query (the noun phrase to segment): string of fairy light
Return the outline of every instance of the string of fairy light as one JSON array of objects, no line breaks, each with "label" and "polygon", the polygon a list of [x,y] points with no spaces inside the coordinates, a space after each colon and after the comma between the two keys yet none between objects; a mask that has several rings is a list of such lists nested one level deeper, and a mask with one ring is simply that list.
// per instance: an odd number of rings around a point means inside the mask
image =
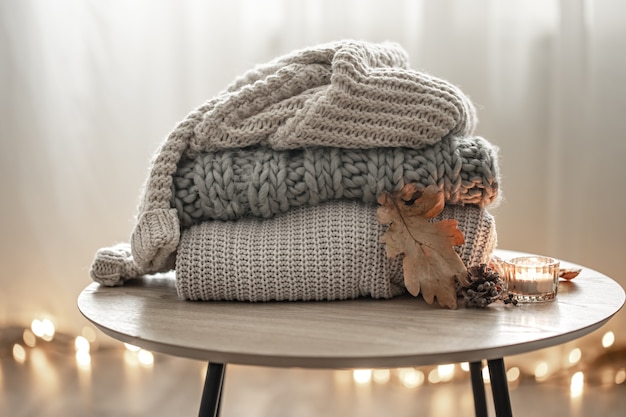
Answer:
[{"label": "string of fairy light", "polygon": [[[55,327],[53,323],[50,319],[34,319],[30,327],[23,330],[21,337],[21,341],[15,341],[12,346],[12,354],[14,361],[20,364],[25,363],[28,357],[27,349],[32,349],[38,346],[39,342],[53,343],[57,335]],[[97,338],[97,333],[91,326],[83,326],[81,333],[73,338],[73,347],[76,363],[79,369],[91,369],[91,362],[92,346],[96,344]],[[125,354],[124,358],[127,363],[139,365],[146,367],[152,367],[154,363],[154,356],[152,352],[124,342]]]},{"label": "string of fairy light", "polygon": [[[67,352],[75,355],[75,362],[78,369],[90,371],[92,366],[92,354],[98,347],[98,334],[92,326],[83,327],[80,334],[72,337],[65,335],[58,337],[53,321],[49,319],[34,319],[29,327],[22,330],[20,339],[12,341],[12,358],[18,365],[28,362],[30,352],[35,349],[50,347],[56,343],[60,346],[65,347]],[[416,389],[427,384],[433,385],[469,378],[469,363],[459,363],[457,364],[444,364],[428,367],[415,367],[384,369],[358,369],[334,371],[336,380],[344,384],[349,383],[357,386],[370,385],[382,385],[396,383],[408,389]],[[569,385],[571,398],[575,398],[583,395],[584,387],[590,383],[586,379],[586,375],[593,371],[595,367],[582,366],[583,350],[579,347],[573,347],[566,354],[566,364],[557,370],[546,361],[539,360],[532,367],[532,372],[524,371],[517,366],[507,367],[506,374],[510,386],[514,388],[522,379],[531,379],[538,383],[557,378],[558,371],[565,375],[566,381]],[[152,352],[126,343],[117,342],[124,348],[123,358],[127,364],[139,367],[148,368],[155,366],[155,359]],[[610,373],[605,372],[599,380],[603,386],[626,384],[626,367],[621,363],[611,369]],[[603,350],[607,351],[615,345],[615,333],[609,330],[603,333],[600,343]],[[489,383],[489,372],[485,365],[482,374],[485,382]]]},{"label": "string of fairy light", "polygon": [[[388,384],[394,375],[399,383],[409,389],[417,388],[427,383],[434,384],[449,382],[457,378],[457,371],[461,371],[461,375],[467,375],[470,371],[469,363],[465,362],[458,364],[445,364],[427,368],[368,369],[355,369],[351,371],[354,383],[359,385],[376,384]],[[579,397],[583,394],[585,383],[585,373],[581,370],[575,370],[571,375],[569,381],[570,394],[573,399]],[[547,361],[540,361],[535,364],[534,372],[531,376],[537,382],[545,382],[552,376]],[[522,372],[518,366],[511,366],[506,371],[506,375],[509,385],[515,386],[522,377]],[[619,385],[626,383],[626,368],[617,368],[611,381],[602,381],[604,385],[612,384]],[[570,367],[578,365],[582,358],[582,349],[575,347],[569,351],[567,360]],[[611,331],[606,331],[601,340],[601,344],[604,349],[608,349],[614,345],[616,335]],[[482,376],[485,383],[490,383],[489,369],[485,366],[482,370]]]}]

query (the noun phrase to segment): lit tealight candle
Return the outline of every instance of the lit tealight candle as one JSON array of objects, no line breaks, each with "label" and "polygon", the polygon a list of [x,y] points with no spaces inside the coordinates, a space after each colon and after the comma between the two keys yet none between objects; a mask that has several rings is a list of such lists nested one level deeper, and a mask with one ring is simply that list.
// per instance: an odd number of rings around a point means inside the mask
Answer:
[{"label": "lit tealight candle", "polygon": [[515,258],[505,261],[508,290],[509,294],[519,302],[537,302],[553,300],[557,294],[558,287],[559,261],[552,258],[537,256],[526,256]]}]

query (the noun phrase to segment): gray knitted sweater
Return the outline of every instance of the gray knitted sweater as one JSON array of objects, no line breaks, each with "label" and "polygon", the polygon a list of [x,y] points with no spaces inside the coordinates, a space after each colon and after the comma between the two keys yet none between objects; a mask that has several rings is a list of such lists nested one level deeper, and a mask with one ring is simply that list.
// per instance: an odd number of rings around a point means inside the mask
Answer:
[{"label": "gray knitted sweater", "polygon": [[398,190],[408,183],[416,183],[424,187],[433,184],[442,187],[447,204],[487,206],[494,202],[498,195],[498,172],[496,148],[480,137],[462,138],[448,136],[441,141],[418,150],[407,148],[377,148],[364,150],[320,147],[293,150],[288,152],[275,150],[265,147],[253,147],[202,153],[192,160],[181,163],[174,176],[171,205],[176,208],[183,228],[210,219],[232,220],[248,216],[268,218],[294,207],[317,204],[333,199],[352,199],[375,205],[377,196],[383,191],[392,192]]}]

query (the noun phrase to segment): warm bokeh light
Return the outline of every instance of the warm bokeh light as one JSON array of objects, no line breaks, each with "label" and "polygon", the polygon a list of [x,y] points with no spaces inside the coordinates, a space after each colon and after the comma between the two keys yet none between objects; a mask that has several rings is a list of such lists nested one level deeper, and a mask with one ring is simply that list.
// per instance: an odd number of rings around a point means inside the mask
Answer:
[{"label": "warm bokeh light", "polygon": [[582,353],[581,349],[577,348],[571,350],[568,356],[568,360],[569,364],[573,365],[578,363],[581,359],[582,357]]},{"label": "warm bokeh light", "polygon": [[574,374],[571,379],[570,386],[570,395],[573,399],[581,396],[583,392],[584,384],[584,376],[583,372],[579,371]]},{"label": "warm bokeh light", "polygon": [[25,345],[31,348],[36,346],[36,337],[34,333],[29,329],[24,329],[22,337],[22,339]]},{"label": "warm bokeh light", "polygon": [[95,343],[97,335],[95,331],[92,327],[88,326],[84,326],[81,331],[81,335],[90,343]]},{"label": "warm bokeh light", "polygon": [[509,382],[513,382],[517,381],[520,377],[521,373],[519,368],[517,367],[511,367],[511,368],[507,370],[506,374],[508,383]]},{"label": "warm bokeh light", "polygon": [[142,349],[140,349],[137,353],[137,357],[139,361],[140,364],[145,367],[150,367],[152,366],[154,362],[154,358],[153,354],[149,351]]},{"label": "warm bokeh light", "polygon": [[[405,388],[416,388],[428,383],[435,385],[444,382],[454,381],[456,377],[467,378],[467,375],[456,372],[456,364],[446,364],[426,368],[412,367],[389,369],[358,369],[334,372],[336,383],[364,385],[374,382],[381,385],[388,384],[394,375]],[[54,344],[38,344],[38,338],[52,340],[55,336],[55,329],[52,321],[35,319],[29,328],[24,329],[22,333],[22,342],[14,343],[12,352],[15,362],[22,364],[28,360],[35,367],[37,353],[41,363],[44,353]],[[74,338],[74,345],[76,365],[83,376],[90,375],[92,364],[91,350],[95,347],[89,342],[96,339],[94,328],[84,326],[80,334]],[[154,366],[155,359],[153,353],[128,343],[124,343],[124,359],[127,366],[149,368]],[[607,387],[626,383],[626,368],[605,368],[597,370],[590,377],[593,384]],[[584,364],[578,368],[584,370],[575,373],[570,379],[570,397],[575,401],[579,401],[584,391],[585,379],[584,371],[589,369]],[[534,364],[533,372],[536,382],[541,382],[560,370],[552,368],[548,361],[541,361]],[[506,378],[511,386],[516,386],[522,378],[528,376],[527,372],[523,372],[518,366],[513,366],[506,371]],[[579,364],[583,360],[582,349],[576,346],[567,352],[565,367]],[[610,330],[602,336],[602,346],[606,348],[615,344],[615,335]],[[483,366],[482,376],[485,383],[490,384],[490,375],[488,366]],[[459,368],[465,372],[470,372],[470,362],[459,363]],[[66,336],[58,336],[58,343],[67,346]],[[205,377],[206,365],[200,376]]]},{"label": "warm bokeh light", "polygon": [[89,352],[90,350],[90,344],[88,340],[85,337],[81,336],[77,336],[75,339],[75,350],[78,352],[82,351],[85,352]]},{"label": "warm bokeh light", "polygon": [[128,343],[124,343],[125,348],[129,351],[134,352],[138,352],[141,348],[137,346]]},{"label": "warm bokeh light", "polygon": [[129,350],[125,350],[124,353],[124,361],[126,365],[132,368],[139,366],[139,360],[138,362],[137,352],[133,352]]},{"label": "warm bokeh light", "polygon": [[445,364],[443,365],[438,365],[437,370],[441,381],[443,382],[447,382],[452,380],[454,376],[455,369],[455,365],[453,364]]},{"label": "warm bokeh light", "polygon": [[24,347],[17,343],[13,345],[12,352],[13,357],[16,362],[22,364],[26,361],[26,352],[24,348]]},{"label": "warm bokeh light", "polygon": [[354,370],[353,371],[353,380],[358,384],[366,384],[370,382],[372,378],[372,370],[370,369],[356,369]]},{"label": "warm bokeh light", "polygon": [[428,382],[432,384],[436,384],[440,382],[441,382],[441,377],[437,369],[435,368],[436,369],[432,369],[428,374]]},{"label": "warm bokeh light", "polygon": [[549,368],[547,363],[545,362],[539,362],[536,366],[534,370],[535,380],[540,381],[545,380],[548,376]]},{"label": "warm bokeh light", "polygon": [[403,386],[410,389],[419,387],[424,383],[425,377],[423,372],[418,370],[414,368],[399,368],[398,371],[398,376]]},{"label": "warm bokeh light", "polygon": [[376,383],[383,384],[387,383],[389,382],[391,373],[389,369],[375,369],[372,374],[373,379]]},{"label": "warm bokeh light", "polygon": [[43,336],[42,334],[41,338],[46,341],[51,341],[54,339],[55,333],[56,330],[54,325],[51,320],[47,319],[45,319],[41,321],[41,325],[43,332]]},{"label": "warm bokeh light", "polygon": [[38,319],[34,319],[31,324],[31,329],[35,336],[42,338],[44,334],[43,323]]},{"label": "warm bokeh light", "polygon": [[490,375],[489,370],[487,366],[484,366],[482,370],[482,374],[483,380],[485,383],[490,383]]},{"label": "warm bokeh light", "polygon": [[613,332],[612,331],[608,331],[603,335],[602,340],[602,345],[604,348],[608,348],[612,346],[614,344],[615,340],[615,336]]},{"label": "warm bokeh light", "polygon": [[76,361],[79,368],[85,369],[89,369],[91,364],[91,356],[88,350],[77,350],[76,353]]},{"label": "warm bokeh light", "polygon": [[[581,348],[576,347],[563,351],[566,362],[561,362],[562,368],[554,367],[554,362],[540,361],[531,365],[530,375],[518,366],[512,366],[505,372],[510,389],[515,389],[521,381],[533,376],[537,382],[541,382],[553,375],[559,374],[569,367],[578,366],[579,371],[569,377],[569,388],[572,407],[579,406],[585,394],[585,381],[587,377],[592,385],[607,388],[626,383],[626,367],[603,367],[592,372],[588,366],[590,351],[583,357]],[[388,369],[357,369],[334,372],[335,382],[345,387],[358,385],[366,390],[371,389],[373,383],[379,386],[397,382],[406,389],[416,389],[428,384],[435,385],[469,377],[470,366],[468,362],[458,364],[462,372],[458,372],[456,364],[446,364],[433,367],[412,367]],[[28,368],[38,369],[37,374],[39,379],[52,390],[58,388],[58,376],[53,372],[49,362],[49,349],[57,350],[61,344],[66,349],[71,348],[66,335],[57,334],[55,341],[49,344],[41,343],[38,339],[45,339],[45,335],[55,335],[54,327],[39,320],[33,320],[31,326],[22,332],[22,341],[13,344],[13,358],[16,363],[21,364],[27,363]],[[82,333],[74,338],[75,362],[82,386],[90,387],[93,363],[91,349],[97,350],[97,345],[92,345],[87,337],[95,340],[94,332],[88,327],[84,327]],[[130,367],[131,376],[150,371],[155,362],[154,353],[125,342],[123,350],[125,365]],[[608,332],[603,335],[602,344],[605,348],[615,344],[614,332]],[[485,384],[491,384],[488,366],[483,366],[482,375]],[[566,388],[568,381],[559,377],[554,380]],[[203,380],[207,369],[205,365],[200,374]],[[0,390],[4,382],[0,373]],[[37,336],[35,332],[40,333],[42,337]]]}]

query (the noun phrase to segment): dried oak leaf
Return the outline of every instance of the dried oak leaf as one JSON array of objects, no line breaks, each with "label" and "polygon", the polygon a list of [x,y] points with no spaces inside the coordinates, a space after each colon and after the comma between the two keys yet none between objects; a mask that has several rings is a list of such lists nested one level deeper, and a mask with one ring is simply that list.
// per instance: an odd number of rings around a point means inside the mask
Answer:
[{"label": "dried oak leaf", "polygon": [[444,209],[445,203],[443,192],[435,185],[430,185],[420,192],[415,184],[408,184],[392,195],[384,192],[377,198],[380,205],[377,211],[377,220],[382,224],[391,226],[381,237],[381,243],[385,243],[387,256],[391,258],[403,254],[403,267],[405,287],[414,297],[421,293],[426,302],[432,305],[435,297],[442,307],[457,309],[457,297],[455,283],[455,277],[463,285],[467,285],[467,269],[453,247],[464,242],[464,235],[457,227],[457,221],[450,219],[435,222],[429,221]]}]

